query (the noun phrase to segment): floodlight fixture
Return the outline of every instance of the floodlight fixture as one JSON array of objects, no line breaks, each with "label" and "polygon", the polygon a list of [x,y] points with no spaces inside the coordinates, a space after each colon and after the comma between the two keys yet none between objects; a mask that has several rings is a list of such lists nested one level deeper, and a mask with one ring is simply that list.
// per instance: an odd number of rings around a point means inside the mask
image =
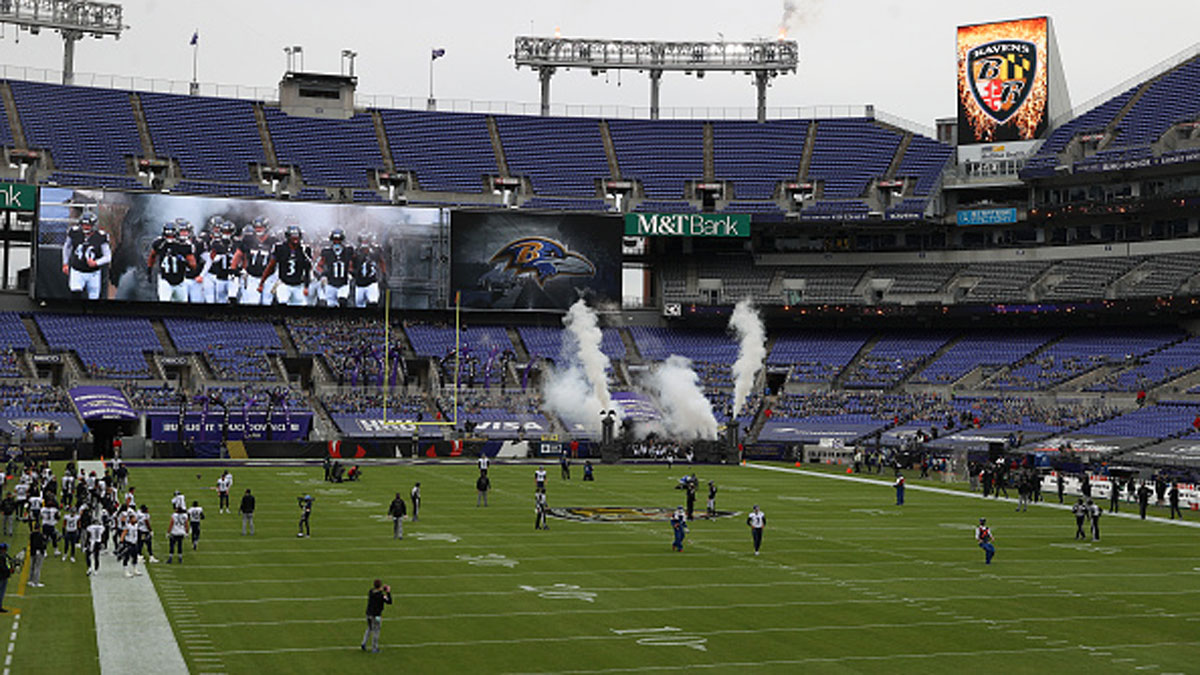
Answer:
[{"label": "floodlight fixture", "polygon": [[123,10],[121,4],[76,0],[8,0],[0,3],[0,23],[15,25],[20,30],[27,30],[34,35],[39,34],[42,28],[58,31],[64,41],[62,82],[67,85],[74,84],[74,57],[75,43],[88,34],[97,39],[110,35],[119,39],[122,32],[127,26],[123,24]]},{"label": "floodlight fixture", "polygon": [[650,81],[650,118],[659,118],[659,90],[663,72],[676,71],[702,78],[710,71],[742,72],[753,77],[757,92],[758,120],[765,121],[766,89],[770,81],[779,75],[797,72],[799,49],[796,41],[782,39],[729,42],[722,40],[717,42],[699,41],[676,42],[525,36],[517,36],[512,57],[516,67],[528,67],[538,72],[541,86],[541,114],[549,115],[550,79],[557,69],[584,68],[595,74],[611,69],[637,70],[648,74]]}]

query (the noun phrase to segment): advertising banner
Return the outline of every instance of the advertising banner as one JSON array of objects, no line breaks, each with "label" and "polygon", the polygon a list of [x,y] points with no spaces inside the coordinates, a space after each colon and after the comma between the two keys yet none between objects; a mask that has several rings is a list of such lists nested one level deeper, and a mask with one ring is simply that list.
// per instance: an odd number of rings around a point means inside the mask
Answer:
[{"label": "advertising banner", "polygon": [[37,188],[33,185],[14,183],[8,183],[0,186],[0,210],[5,210],[23,212],[32,212],[36,210]]},{"label": "advertising banner", "polygon": [[956,213],[956,220],[958,225],[980,225],[1009,224],[1017,222],[1017,209],[1012,208],[1004,209],[991,209],[961,210]]},{"label": "advertising banner", "polygon": [[279,441],[302,440],[307,437],[312,421],[312,412],[293,412],[286,414],[280,411],[271,414],[269,431],[266,412],[252,412],[248,414],[229,414],[227,425],[222,413],[204,415],[200,413],[189,413],[184,416],[182,437],[180,431],[180,415],[170,413],[147,413],[147,436],[154,441],[177,441],[182,439],[196,441],[221,441],[225,432],[227,440],[268,440]]},{"label": "advertising banner", "polygon": [[68,391],[81,417],[85,420],[103,419],[132,420],[137,419],[138,415],[131,407],[124,393],[112,387],[98,386],[77,386]]},{"label": "advertising banner", "polygon": [[1048,17],[1024,19],[958,27],[957,33],[958,145],[1035,139],[1041,137],[1047,129],[1049,114],[1051,42]]},{"label": "advertising banner", "polygon": [[630,236],[704,237],[750,237],[751,216],[746,214],[670,214],[648,213],[627,213],[625,217],[625,235]]},{"label": "advertising banner", "polygon": [[621,226],[618,218],[578,214],[533,214],[517,212],[456,212],[451,215],[451,290],[461,294],[462,307],[476,309],[518,309],[565,310],[583,295],[599,300],[621,300]]},{"label": "advertising banner", "polygon": [[40,300],[70,299],[257,306],[276,305],[362,307],[378,306],[390,287],[393,307],[429,308],[444,282],[443,252],[431,249],[444,238],[446,213],[443,209],[201,197],[49,187],[41,190],[36,236],[38,247],[34,296]]}]

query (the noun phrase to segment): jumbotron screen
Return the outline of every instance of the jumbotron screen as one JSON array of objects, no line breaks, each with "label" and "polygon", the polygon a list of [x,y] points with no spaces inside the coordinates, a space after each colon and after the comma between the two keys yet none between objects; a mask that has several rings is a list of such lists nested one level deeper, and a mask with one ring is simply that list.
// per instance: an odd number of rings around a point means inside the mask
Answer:
[{"label": "jumbotron screen", "polygon": [[612,217],[578,214],[533,214],[517,211],[495,212],[456,212],[452,214],[451,239],[451,287],[461,298],[462,307],[477,309],[565,310],[583,295],[598,301],[620,301],[622,260],[621,247],[623,221]]},{"label": "jumbotron screen", "polygon": [[1011,141],[1032,140],[1041,136],[1047,129],[1050,60],[1048,17],[1024,19],[959,27],[957,31],[957,79],[958,145]]},{"label": "jumbotron screen", "polygon": [[[35,298],[43,300],[124,301],[257,306],[378,307],[391,287],[393,307],[428,308],[429,298],[405,295],[404,287],[435,287],[443,274],[426,263],[416,270],[408,261],[438,259],[428,251],[411,250],[437,241],[446,226],[447,215],[442,209],[312,203],[184,196],[49,187],[41,189],[41,206],[36,235],[38,243]],[[409,283],[414,276],[425,283]]]}]

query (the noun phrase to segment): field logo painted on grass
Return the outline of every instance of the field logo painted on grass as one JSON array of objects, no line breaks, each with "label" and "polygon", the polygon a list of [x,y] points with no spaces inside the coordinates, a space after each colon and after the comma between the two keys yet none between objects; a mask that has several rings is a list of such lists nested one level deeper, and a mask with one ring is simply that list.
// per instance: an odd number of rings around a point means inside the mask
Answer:
[{"label": "field logo painted on grass", "polygon": [[[669,521],[674,513],[675,509],[659,507],[564,507],[549,509],[549,515],[557,518],[582,522],[630,522]],[[729,511],[717,511],[714,516],[698,510],[695,514],[695,519],[712,519],[736,516],[739,512]]]},{"label": "field logo painted on grass", "polygon": [[507,557],[499,554],[488,554],[479,556],[473,555],[459,555],[455,558],[474,566],[502,566],[508,568],[512,568],[518,565],[519,561]]},{"label": "field logo painted on grass", "polygon": [[1050,546],[1058,548],[1072,549],[1086,552],[1097,553],[1104,555],[1110,555],[1121,552],[1121,548],[1113,547],[1097,546],[1092,544],[1082,543],[1051,543]]},{"label": "field logo painted on grass", "polygon": [[557,600],[561,599],[580,600],[587,602],[593,602],[597,594],[589,591],[584,591],[581,587],[577,585],[557,583],[549,586],[535,587],[521,584],[520,588],[527,591],[535,593],[541,598]]},{"label": "field logo painted on grass", "polygon": [[359,499],[353,500],[344,500],[338,503],[351,508],[374,508],[382,506],[381,502],[376,502]]},{"label": "field logo painted on grass", "polygon": [[292,470],[290,471],[282,471],[276,472],[276,475],[281,476],[303,476],[307,474],[305,472]]},{"label": "field logo painted on grass", "polygon": [[969,530],[973,531],[975,528],[975,526],[970,524],[964,523],[939,523],[939,527],[951,529],[962,530]]},{"label": "field logo painted on grass", "polygon": [[823,501],[819,498],[805,497],[801,496],[780,495],[776,497],[781,500],[793,501],[800,502],[820,502]]},{"label": "field logo painted on grass", "polygon": [[331,488],[327,489],[316,490],[317,493],[324,495],[335,496],[346,495],[351,494],[351,491],[346,489],[340,488]]},{"label": "field logo painted on grass", "polygon": [[860,508],[856,509],[850,509],[851,512],[875,516],[886,515],[899,515],[899,511],[894,511],[881,509],[867,508]]},{"label": "field logo painted on grass", "polygon": [[659,628],[639,629],[609,629],[615,634],[637,637],[637,644],[645,646],[680,646],[706,652],[706,638],[697,635],[685,634],[681,628],[669,626]]},{"label": "field logo painted on grass", "polygon": [[443,541],[451,543],[454,543],[460,540],[460,537],[449,533],[437,533],[419,532],[414,535],[415,539],[422,541]]}]

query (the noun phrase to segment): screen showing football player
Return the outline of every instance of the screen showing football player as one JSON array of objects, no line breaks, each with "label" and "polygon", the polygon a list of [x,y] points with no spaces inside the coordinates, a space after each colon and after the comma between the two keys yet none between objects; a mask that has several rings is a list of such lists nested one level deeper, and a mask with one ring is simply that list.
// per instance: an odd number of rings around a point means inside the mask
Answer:
[{"label": "screen showing football player", "polygon": [[[270,233],[270,221],[265,217],[257,217],[245,229],[234,256],[232,266],[235,271],[244,271],[240,300],[242,305],[270,305],[273,301],[273,294],[263,294],[258,289],[260,280],[268,264],[272,250],[278,242],[275,236]],[[272,278],[267,285],[268,288],[274,287],[276,279]]]},{"label": "screen showing football player", "polygon": [[101,298],[102,278],[102,269],[112,261],[111,248],[108,234],[99,228],[96,213],[86,212],[79,217],[78,223],[70,228],[65,239],[62,252],[62,271],[68,278],[68,287],[74,297],[95,300]]},{"label": "screen showing football player", "polygon": [[187,291],[185,283],[185,269],[198,263],[191,257],[190,248],[179,241],[178,232],[181,225],[187,222],[184,218],[164,224],[161,236],[153,241],[147,263],[147,267],[151,274],[158,271],[157,294],[160,302],[187,302]]},{"label": "screen showing football player", "polygon": [[185,250],[185,257],[191,261],[184,271],[187,302],[200,305],[204,300],[202,269],[200,261],[203,250],[203,244],[194,234],[191,222],[181,218],[178,227],[177,244]]},{"label": "screen showing football player", "polygon": [[[258,292],[273,292],[278,303],[297,306],[305,305],[308,292],[308,284],[312,269],[312,263],[302,240],[302,232],[298,226],[290,225],[285,232],[285,240],[274,247],[266,268],[260,278]],[[266,286],[273,273],[278,273],[278,280],[273,288]]]},{"label": "screen showing football player", "polygon": [[349,306],[350,292],[350,276],[354,262],[354,248],[345,244],[345,232],[340,228],[332,231],[329,237],[329,245],[322,249],[318,260],[316,275],[322,279],[325,296],[324,301],[327,307]]},{"label": "screen showing football player", "polygon": [[361,232],[358,237],[359,244],[354,253],[353,277],[355,289],[355,307],[362,307],[378,304],[380,295],[379,282],[381,275],[386,275],[386,266],[380,247],[376,245],[374,237],[370,232]]},{"label": "screen showing football player", "polygon": [[237,229],[233,222],[222,219],[217,224],[202,256],[204,267],[201,275],[204,280],[205,303],[228,304],[237,298],[237,288],[234,274],[233,261],[236,246],[233,237]]}]

